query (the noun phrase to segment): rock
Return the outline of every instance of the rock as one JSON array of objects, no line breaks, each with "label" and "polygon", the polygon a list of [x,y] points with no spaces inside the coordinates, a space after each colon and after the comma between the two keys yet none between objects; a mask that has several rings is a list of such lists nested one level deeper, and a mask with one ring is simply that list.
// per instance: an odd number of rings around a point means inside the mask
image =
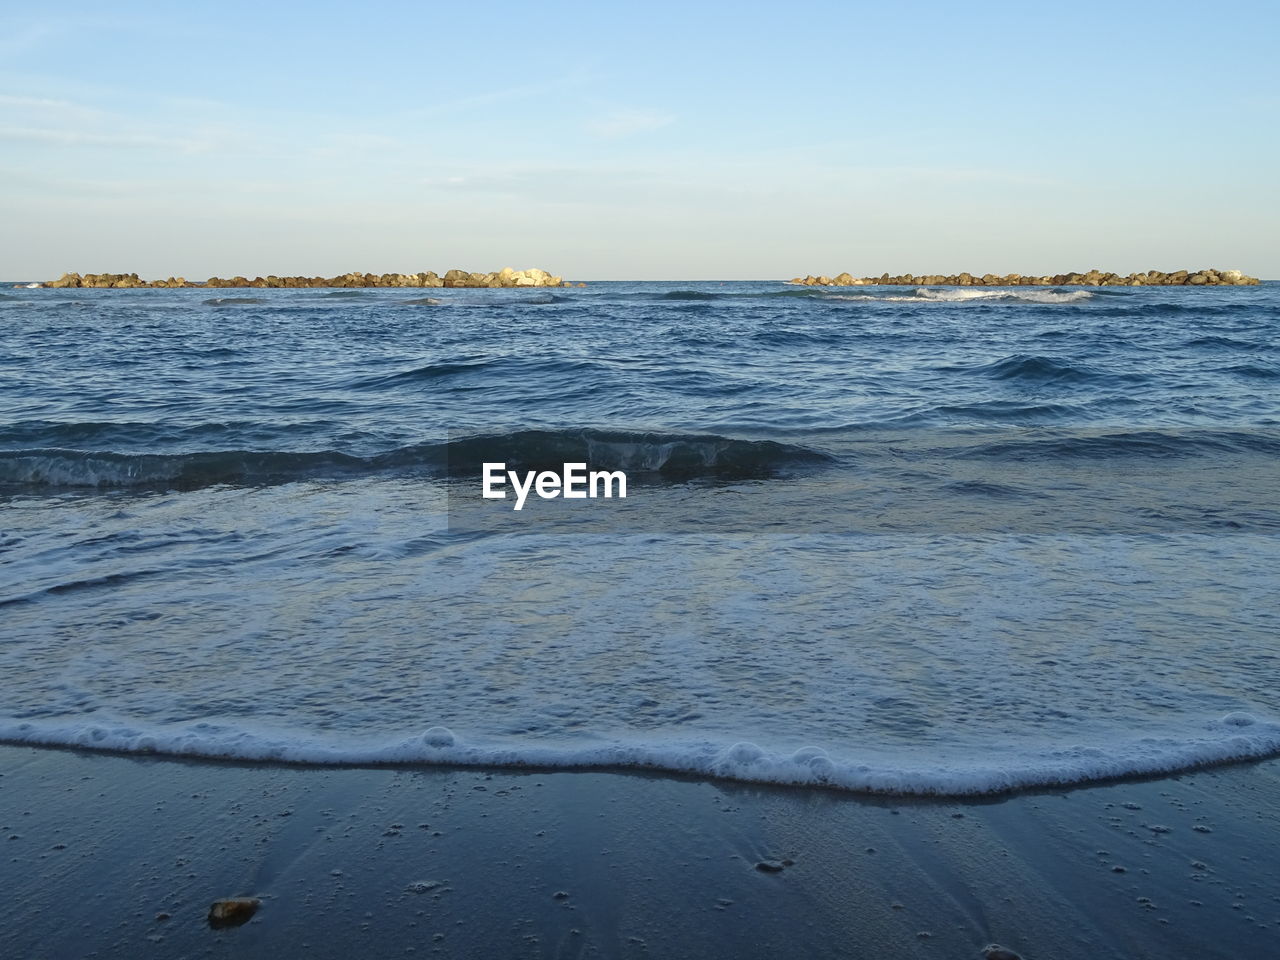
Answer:
[{"label": "rock", "polygon": [[[249,280],[240,275],[227,280],[216,276],[202,284],[179,277],[150,281],[141,280],[137,274],[87,274],[67,273],[42,285],[51,289],[72,288],[167,289],[204,286],[211,288],[341,288],[470,287],[474,288],[580,286],[539,268],[516,270],[509,266],[495,272],[482,273],[451,269],[442,277],[431,271],[414,274],[392,273],[380,274],[353,272],[330,278],[270,275]],[[1041,286],[1064,285],[1108,286],[1182,285],[1203,286],[1230,285],[1257,285],[1260,281],[1239,271],[1206,268],[1195,272],[1183,270],[1167,273],[1156,270],[1120,275],[1093,269],[1083,273],[1031,276],[1012,273],[1003,276],[989,273],[978,276],[965,272],[952,275],[917,275],[911,274],[856,277],[846,271],[832,277],[811,275],[793,278],[787,283],[806,286],[851,286],[874,285],[909,286]]]},{"label": "rock", "polygon": [[996,944],[991,944],[984,948],[983,953],[984,960],[1022,960],[1021,956],[1017,953],[1013,951]]},{"label": "rock", "polygon": [[212,903],[208,915],[209,925],[215,927],[227,927],[238,926],[247,922],[257,911],[262,904],[258,898],[240,897],[216,900]]},{"label": "rock", "polygon": [[1096,268],[1088,271],[1036,276],[1011,273],[1003,276],[989,273],[978,276],[965,272],[953,275],[914,275],[910,273],[892,276],[886,273],[878,277],[855,277],[845,271],[833,278],[811,275],[793,278],[787,283],[808,286],[827,285],[840,286],[878,285],[901,286],[1032,286],[1074,285],[1087,286],[1204,285],[1257,285],[1260,281],[1237,270],[1204,269],[1193,273],[1184,270],[1166,274],[1157,270],[1131,273],[1123,276],[1113,272],[1104,272]]},{"label": "rock", "polygon": [[758,871],[768,873],[777,873],[784,870],[785,865],[782,861],[770,860],[764,860],[757,863],[754,868]]},{"label": "rock", "polygon": [[441,888],[445,885],[441,881],[427,880],[418,880],[407,885],[407,891],[417,894],[427,893]]}]

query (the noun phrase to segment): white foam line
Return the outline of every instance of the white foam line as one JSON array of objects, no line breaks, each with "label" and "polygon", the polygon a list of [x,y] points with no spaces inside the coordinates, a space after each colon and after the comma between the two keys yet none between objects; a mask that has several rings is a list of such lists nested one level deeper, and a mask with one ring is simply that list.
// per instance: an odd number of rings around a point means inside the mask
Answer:
[{"label": "white foam line", "polygon": [[921,287],[911,294],[893,295],[853,294],[823,294],[820,299],[851,301],[899,302],[918,303],[926,302],[949,303],[959,303],[981,301],[1001,301],[1046,304],[1076,303],[1092,299],[1094,294],[1084,290],[1070,291],[1033,291],[1002,289],[981,290],[963,289],[933,290]]},{"label": "white foam line", "polygon": [[469,742],[442,726],[395,740],[341,742],[305,734],[259,732],[208,722],[161,729],[111,722],[0,720],[0,742],[80,748],[115,752],[306,765],[444,765],[543,768],[635,768],[702,775],[749,782],[818,786],[867,793],[933,796],[976,796],[1044,786],[1069,785],[1135,776],[1169,774],[1209,765],[1280,755],[1280,723],[1261,720],[1244,713],[1234,713],[1181,737],[1145,737],[1102,745],[1049,746],[1039,750],[1017,749],[1001,754],[999,761],[928,761],[898,766],[833,755],[822,747],[808,746],[792,751],[770,751],[750,742],[691,741],[650,744],[609,740],[563,745]]}]

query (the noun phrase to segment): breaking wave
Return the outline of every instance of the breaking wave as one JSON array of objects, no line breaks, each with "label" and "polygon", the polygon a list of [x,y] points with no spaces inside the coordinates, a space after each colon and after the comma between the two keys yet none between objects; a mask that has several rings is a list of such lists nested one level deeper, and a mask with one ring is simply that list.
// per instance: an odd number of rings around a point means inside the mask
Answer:
[{"label": "breaking wave", "polygon": [[1092,299],[1095,294],[1089,291],[1079,290],[1069,291],[1053,289],[1036,290],[951,288],[938,289],[921,287],[909,294],[860,293],[839,294],[823,291],[813,294],[821,299],[855,301],[869,301],[907,303],[947,303],[952,304],[975,303],[1041,304],[1047,305],[1081,303]]},{"label": "breaking wave", "polygon": [[912,302],[964,303],[973,302],[1000,302],[1030,304],[1061,304],[1080,303],[1093,299],[1099,291],[1027,288],[941,288],[919,287],[910,292],[898,292],[899,287],[867,285],[858,287],[807,287],[761,291],[713,291],[686,289],[638,295],[639,299],[682,302],[698,302],[726,300],[788,298],[833,301]]},{"label": "breaking wave", "polygon": [[46,488],[134,488],[157,487],[188,490],[223,484],[263,484],[386,473],[425,473],[433,476],[464,477],[479,476],[484,462],[502,461],[515,470],[559,469],[567,462],[589,462],[593,468],[654,475],[665,480],[767,478],[787,468],[833,462],[828,454],[791,444],[703,435],[586,430],[532,430],[473,436],[402,447],[382,454],[361,457],[332,450],[312,452],[230,450],[167,454],[138,454],[50,449],[0,451],[0,486]]}]

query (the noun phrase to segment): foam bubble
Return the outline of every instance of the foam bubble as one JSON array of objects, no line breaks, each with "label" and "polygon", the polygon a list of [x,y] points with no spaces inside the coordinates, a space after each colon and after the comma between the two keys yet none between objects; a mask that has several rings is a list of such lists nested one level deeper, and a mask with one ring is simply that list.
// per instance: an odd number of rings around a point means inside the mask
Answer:
[{"label": "foam bubble", "polygon": [[436,726],[430,728],[423,734],[422,741],[426,746],[437,749],[441,749],[454,746],[456,742],[456,738],[453,732],[446,727]]}]

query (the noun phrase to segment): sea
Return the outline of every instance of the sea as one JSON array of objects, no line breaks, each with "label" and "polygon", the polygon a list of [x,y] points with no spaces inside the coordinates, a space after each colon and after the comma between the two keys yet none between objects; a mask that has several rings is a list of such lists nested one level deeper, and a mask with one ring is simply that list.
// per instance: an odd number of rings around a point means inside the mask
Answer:
[{"label": "sea", "polygon": [[[852,791],[961,797],[1157,773],[1280,755],[1280,284],[1214,288],[808,288],[770,282],[604,282],[559,289],[0,290],[0,740],[10,743],[272,763],[622,768]],[[486,463],[523,475],[573,464],[626,475],[626,497],[483,497]]]}]

